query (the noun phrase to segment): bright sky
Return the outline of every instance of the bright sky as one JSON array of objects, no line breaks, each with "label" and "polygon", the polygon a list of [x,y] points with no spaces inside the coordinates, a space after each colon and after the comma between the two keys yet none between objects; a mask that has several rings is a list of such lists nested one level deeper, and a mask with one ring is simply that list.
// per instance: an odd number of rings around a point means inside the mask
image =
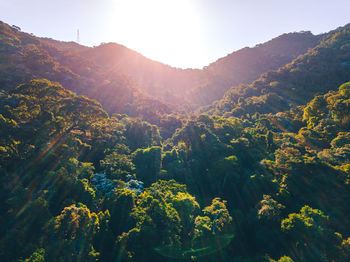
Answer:
[{"label": "bright sky", "polygon": [[98,45],[102,42],[116,42],[137,51],[150,58],[178,67],[184,68],[189,67],[200,68],[215,60],[243,47],[256,45],[284,33],[305,30],[309,30],[316,34],[329,31],[350,22],[350,0],[0,0],[0,20],[9,24],[21,27],[23,31],[44,37],[50,37],[58,40],[69,41],[76,41],[77,28],[79,29],[81,44],[91,46]]}]

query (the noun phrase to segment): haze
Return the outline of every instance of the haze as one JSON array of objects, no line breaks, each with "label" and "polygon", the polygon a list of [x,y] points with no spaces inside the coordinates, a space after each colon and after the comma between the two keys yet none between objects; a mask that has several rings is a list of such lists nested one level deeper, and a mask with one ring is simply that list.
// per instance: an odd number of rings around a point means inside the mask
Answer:
[{"label": "haze", "polygon": [[30,32],[38,36],[52,38],[64,41],[75,41],[78,28],[80,32],[80,43],[89,46],[98,45],[102,42],[117,42],[137,51],[150,58],[173,66],[185,68],[187,67],[200,68],[231,52],[246,46],[253,46],[284,33],[305,30],[309,30],[316,34],[328,31],[349,22],[350,3],[348,0],[318,1],[313,0],[305,1],[298,0],[292,1],[268,0],[264,1],[254,0],[239,1],[233,0],[147,0],[62,0],[58,1],[36,0],[0,0],[0,20],[21,27],[23,31]]}]

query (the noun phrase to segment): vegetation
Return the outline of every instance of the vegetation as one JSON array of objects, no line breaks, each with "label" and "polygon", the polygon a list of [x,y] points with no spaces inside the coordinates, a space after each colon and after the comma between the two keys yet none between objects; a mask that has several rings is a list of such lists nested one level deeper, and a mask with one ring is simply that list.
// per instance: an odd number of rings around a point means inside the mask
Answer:
[{"label": "vegetation", "polygon": [[[186,114],[147,96],[118,75],[110,72],[93,63],[81,63],[91,55],[91,50],[72,43],[62,43],[34,37],[2,23],[0,29],[0,124],[0,261],[173,261],[181,259],[186,261],[324,261],[341,262],[350,260],[350,208],[348,204],[350,195],[350,94],[349,69],[346,63],[350,56],[348,45],[349,26],[325,34],[318,46],[276,71],[271,72],[249,85],[230,90],[221,101],[197,113]],[[309,41],[314,44],[314,37],[309,33],[293,34]],[[304,48],[302,44],[293,54]]]},{"label": "vegetation", "polygon": [[94,48],[88,48],[70,43],[59,42],[51,39],[42,39],[47,43],[56,47],[61,50],[70,52],[93,62],[113,74],[122,74],[127,76],[135,82],[137,87],[144,92],[166,103],[174,106],[182,105],[176,109],[182,111],[184,107],[186,110],[195,109],[199,106],[203,106],[210,105],[214,100],[219,100],[230,87],[242,84],[247,84],[258,78],[262,74],[271,70],[275,70],[291,61],[298,56],[305,53],[309,48],[313,48],[318,44],[321,37],[312,35],[311,32],[301,32],[297,33],[284,34],[269,41],[251,48],[244,48],[228,55],[205,67],[201,70],[197,69],[185,69],[174,68],[146,58],[140,54],[125,47],[114,43],[106,43]]},{"label": "vegetation", "polygon": [[339,85],[350,80],[350,61],[349,50],[350,26],[347,25],[322,36],[322,41],[315,47],[286,65],[275,71],[271,71],[266,73],[249,85],[244,85],[232,87],[219,102],[211,108],[211,112],[217,114],[224,114],[227,116],[239,116],[248,114],[261,113],[275,113],[289,109],[294,105],[303,105],[313,98],[314,95],[326,93],[331,90],[336,90]]}]

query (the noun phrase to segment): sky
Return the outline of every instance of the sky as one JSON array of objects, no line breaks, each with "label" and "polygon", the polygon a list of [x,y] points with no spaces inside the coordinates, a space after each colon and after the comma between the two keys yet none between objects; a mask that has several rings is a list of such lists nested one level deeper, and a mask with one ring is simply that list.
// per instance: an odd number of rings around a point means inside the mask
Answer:
[{"label": "sky", "polygon": [[230,53],[247,46],[252,47],[285,33],[303,31],[310,31],[315,34],[323,33],[344,25],[350,22],[350,0],[0,0],[0,20],[11,25],[19,26],[24,31],[42,37],[49,37],[57,40],[68,41],[76,41],[78,28],[80,35],[80,43],[89,46],[96,46],[104,42],[116,42],[134,50],[149,58],[180,68],[201,68]]}]

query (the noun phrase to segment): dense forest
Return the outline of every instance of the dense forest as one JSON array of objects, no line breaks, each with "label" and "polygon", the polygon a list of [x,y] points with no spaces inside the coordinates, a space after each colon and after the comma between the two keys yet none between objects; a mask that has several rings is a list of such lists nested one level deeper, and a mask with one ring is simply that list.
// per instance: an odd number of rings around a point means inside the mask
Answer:
[{"label": "dense forest", "polygon": [[308,32],[285,34],[263,44],[237,51],[202,69],[178,69],[148,59],[121,45],[110,43],[91,48],[71,42],[61,42],[24,33],[22,29],[0,22],[0,261],[168,261],[307,262],[311,261],[332,262],[350,261],[350,117],[350,24],[317,37]]}]

